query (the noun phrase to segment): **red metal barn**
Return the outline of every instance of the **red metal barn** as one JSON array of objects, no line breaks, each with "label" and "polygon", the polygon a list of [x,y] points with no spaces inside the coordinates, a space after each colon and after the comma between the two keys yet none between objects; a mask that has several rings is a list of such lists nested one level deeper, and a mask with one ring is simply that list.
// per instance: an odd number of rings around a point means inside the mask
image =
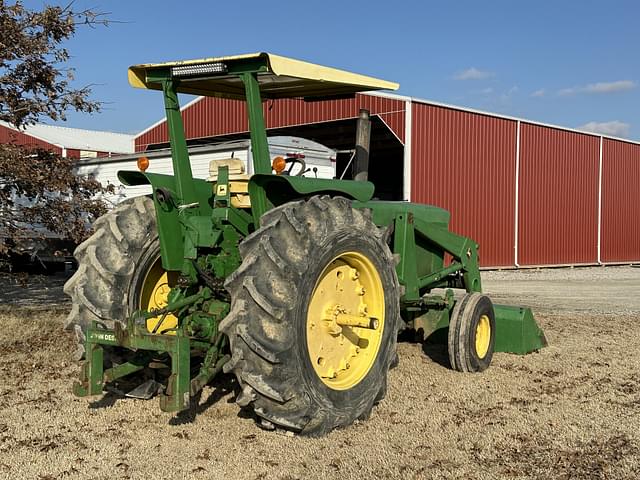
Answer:
[{"label": "red metal barn", "polygon": [[[640,263],[640,154],[640,144],[620,139],[390,94],[358,94],[354,98],[311,102],[290,99],[265,102],[263,107],[269,135],[292,135],[311,139],[346,153],[338,162],[339,174],[349,157],[347,151],[353,147],[356,121],[360,108],[369,110],[373,119],[369,177],[375,184],[377,198],[433,204],[448,209],[452,215],[452,229],[479,241],[482,267],[504,267],[631,263]],[[248,128],[245,103],[213,98],[197,98],[182,109],[186,132],[190,145],[248,136]],[[135,150],[140,151],[164,147],[168,140],[165,121],[159,121],[135,137]]]},{"label": "red metal barn", "polygon": [[63,147],[60,145],[56,145],[42,139],[35,137],[24,132],[11,127],[8,124],[0,123],[0,144],[9,144],[25,146],[36,148],[42,148],[57,154],[63,154]]}]

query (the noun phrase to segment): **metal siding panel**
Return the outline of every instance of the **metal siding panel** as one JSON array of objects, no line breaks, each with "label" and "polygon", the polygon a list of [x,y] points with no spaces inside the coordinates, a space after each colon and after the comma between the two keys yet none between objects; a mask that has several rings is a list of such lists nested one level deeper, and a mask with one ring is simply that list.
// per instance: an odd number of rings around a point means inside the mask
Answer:
[{"label": "metal siding panel", "polygon": [[22,132],[0,125],[0,144],[11,144],[29,147],[35,147],[40,148],[60,154],[63,152],[61,148],[49,143]]},{"label": "metal siding panel", "polygon": [[67,154],[67,158],[74,159],[80,159],[80,150],[76,149],[67,149],[66,154]]},{"label": "metal siding panel", "polygon": [[602,195],[601,253],[603,262],[640,262],[640,216],[637,211],[640,201],[640,145],[608,139],[604,139],[603,150]]},{"label": "metal siding panel", "polygon": [[412,140],[412,201],[439,206],[451,211],[451,231],[473,238],[480,244],[480,261],[482,266],[514,266],[514,231],[516,122],[477,114],[423,104],[413,103]]},{"label": "metal siding panel", "polygon": [[[358,94],[354,98],[308,102],[298,99],[267,100],[263,103],[266,128],[276,128],[352,118],[357,118],[360,108],[366,108],[374,115],[379,115],[398,137],[404,143],[404,117],[405,101],[363,94]],[[202,138],[248,132],[246,105],[243,101],[206,97],[186,108],[182,113],[187,139]],[[162,122],[135,139],[135,151],[143,151],[150,145],[168,142],[167,122]]]},{"label": "metal siding panel", "polygon": [[552,128],[521,123],[521,136],[519,191],[519,264],[524,265],[545,265],[588,264],[597,262],[597,233],[599,138]]},{"label": "metal siding panel", "polygon": [[367,108],[372,115],[379,115],[399,138],[404,142],[404,102],[398,100],[360,94],[352,99],[329,100],[314,102],[306,102],[300,99],[288,99],[265,102],[264,113],[267,128],[275,128],[353,118],[357,118],[360,108]]}]

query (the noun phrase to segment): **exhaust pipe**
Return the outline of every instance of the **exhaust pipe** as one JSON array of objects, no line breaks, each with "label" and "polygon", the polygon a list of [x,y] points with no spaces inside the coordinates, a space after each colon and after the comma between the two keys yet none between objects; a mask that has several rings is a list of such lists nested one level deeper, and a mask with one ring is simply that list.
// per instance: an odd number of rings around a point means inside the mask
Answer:
[{"label": "exhaust pipe", "polygon": [[368,179],[369,156],[371,129],[370,112],[365,109],[360,109],[359,116],[357,121],[356,136],[356,146],[354,169],[354,180],[359,181],[367,181]]}]

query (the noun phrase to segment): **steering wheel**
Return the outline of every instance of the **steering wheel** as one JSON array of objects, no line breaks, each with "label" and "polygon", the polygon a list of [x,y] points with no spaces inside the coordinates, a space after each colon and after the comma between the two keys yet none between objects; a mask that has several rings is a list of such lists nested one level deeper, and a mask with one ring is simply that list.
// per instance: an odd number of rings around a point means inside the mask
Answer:
[{"label": "steering wheel", "polygon": [[302,176],[305,172],[306,174],[306,165],[305,161],[301,158],[288,158],[287,157],[286,162],[290,164],[289,168],[287,170],[287,175],[292,175],[292,171],[296,163],[300,164],[300,170],[294,175],[297,176]]}]

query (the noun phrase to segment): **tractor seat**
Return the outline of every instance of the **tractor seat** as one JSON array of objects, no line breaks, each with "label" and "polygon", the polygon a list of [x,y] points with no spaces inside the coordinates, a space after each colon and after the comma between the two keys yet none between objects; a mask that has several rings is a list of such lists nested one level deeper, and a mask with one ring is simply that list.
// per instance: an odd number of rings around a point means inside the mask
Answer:
[{"label": "tractor seat", "polygon": [[233,158],[212,160],[209,165],[209,176],[208,181],[217,183],[218,177],[218,172],[219,168],[224,166],[228,167],[229,175],[229,188],[231,196],[231,206],[238,208],[251,208],[250,197],[248,193],[248,184],[250,177],[245,171],[245,167],[242,160]]}]

